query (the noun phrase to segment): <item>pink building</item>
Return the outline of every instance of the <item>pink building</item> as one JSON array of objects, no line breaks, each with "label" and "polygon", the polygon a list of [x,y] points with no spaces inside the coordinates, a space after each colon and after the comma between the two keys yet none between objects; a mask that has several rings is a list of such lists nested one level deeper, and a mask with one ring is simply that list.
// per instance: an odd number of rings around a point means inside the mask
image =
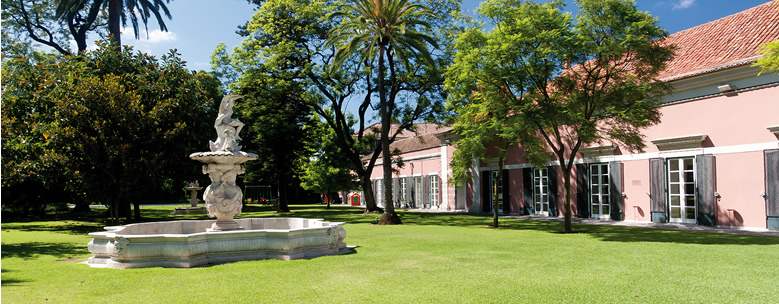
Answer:
[{"label": "pink building", "polygon": [[[673,92],[664,97],[661,123],[644,131],[646,147],[644,153],[630,154],[615,144],[583,148],[575,159],[577,164],[570,203],[576,216],[609,220],[669,222],[752,229],[779,229],[779,75],[775,73],[758,74],[761,69],[751,66],[759,56],[757,49],[760,44],[779,39],[779,12],[775,3],[769,2],[730,16],[673,34],[668,39],[680,48],[660,78],[673,86]],[[506,165],[499,170],[494,162],[474,161],[472,182],[457,189],[446,181],[451,175],[450,162],[457,137],[447,128],[395,142],[405,163],[393,180],[400,205],[407,204],[411,207],[435,207],[447,210],[462,210],[475,213],[491,212],[492,198],[487,192],[498,173],[505,178],[500,186],[499,212],[503,214],[536,214],[562,217],[563,203],[562,175],[558,161],[552,161],[544,168],[534,168],[524,161],[521,145],[509,151]],[[375,167],[373,175],[375,187],[383,183],[381,167]]]}]

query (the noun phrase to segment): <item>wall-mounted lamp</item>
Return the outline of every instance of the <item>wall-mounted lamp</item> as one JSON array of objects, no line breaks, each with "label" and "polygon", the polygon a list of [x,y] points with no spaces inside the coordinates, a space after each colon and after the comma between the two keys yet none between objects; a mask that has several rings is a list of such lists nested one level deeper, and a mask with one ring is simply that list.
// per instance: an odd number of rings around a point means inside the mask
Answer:
[{"label": "wall-mounted lamp", "polygon": [[725,84],[717,86],[718,91],[722,93],[733,91],[735,90],[735,87],[733,85],[729,84]]}]

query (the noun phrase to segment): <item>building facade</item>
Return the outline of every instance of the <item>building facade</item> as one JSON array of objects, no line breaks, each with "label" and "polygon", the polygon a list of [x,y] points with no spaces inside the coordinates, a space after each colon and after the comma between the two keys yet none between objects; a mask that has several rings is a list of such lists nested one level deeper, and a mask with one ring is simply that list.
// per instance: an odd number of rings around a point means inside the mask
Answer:
[{"label": "building facade", "polygon": [[[552,159],[545,168],[534,168],[525,161],[521,144],[509,150],[505,166],[497,169],[496,162],[474,160],[471,182],[458,188],[447,181],[452,176],[449,164],[456,146],[456,138],[447,127],[396,142],[405,165],[394,174],[393,182],[397,206],[413,208],[434,208],[472,212],[492,212],[492,197],[489,190],[499,174],[503,177],[499,188],[498,207],[501,214],[534,214],[560,217],[565,203],[571,204],[574,216],[611,220],[647,222],[673,222],[712,226],[757,229],[779,229],[779,74],[770,72],[759,74],[760,69],[752,66],[759,56],[757,51],[760,44],[779,39],[779,12],[775,3],[769,2],[730,16],[670,35],[668,41],[677,45],[676,54],[659,78],[672,85],[672,92],[663,98],[661,123],[643,130],[646,148],[642,153],[630,153],[616,143],[582,148],[575,157],[576,166],[570,191],[572,200],[564,202],[562,175],[558,160]],[[374,189],[383,183],[381,166],[377,166],[373,171]]]}]

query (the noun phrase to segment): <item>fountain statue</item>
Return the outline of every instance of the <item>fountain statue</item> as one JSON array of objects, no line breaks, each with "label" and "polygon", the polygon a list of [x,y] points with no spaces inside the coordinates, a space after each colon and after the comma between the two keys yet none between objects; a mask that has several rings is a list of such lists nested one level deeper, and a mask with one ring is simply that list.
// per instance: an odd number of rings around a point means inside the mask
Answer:
[{"label": "fountain statue", "polygon": [[[91,267],[123,268],[168,267],[185,268],[240,261],[270,259],[289,260],[339,254],[350,251],[343,241],[346,236],[343,222],[332,222],[321,219],[293,218],[250,218],[232,219],[241,214],[243,193],[236,183],[237,176],[244,173],[243,163],[257,159],[258,155],[240,151],[239,134],[244,124],[232,117],[234,103],[241,95],[227,95],[222,99],[218,116],[214,125],[218,136],[216,141],[209,141],[210,152],[191,153],[190,158],[203,163],[203,173],[209,175],[211,183],[204,191],[203,197],[208,215],[216,220],[187,220],[140,223],[105,227],[105,231],[89,233],[92,238],[87,247],[92,255],[87,262]],[[200,185],[191,185],[190,189],[198,189]]]},{"label": "fountain statue", "polygon": [[209,217],[216,217],[217,221],[211,227],[211,231],[223,231],[240,229],[239,225],[232,218],[241,214],[242,202],[243,195],[241,190],[236,184],[236,176],[245,173],[242,163],[259,158],[256,154],[239,151],[243,147],[238,145],[239,133],[245,124],[232,117],[235,101],[243,97],[239,95],[227,95],[222,99],[219,109],[219,113],[214,125],[217,132],[217,140],[209,142],[210,152],[199,152],[191,154],[189,158],[203,162],[203,173],[209,175],[211,183],[204,191],[203,198],[206,204],[206,209]]}]

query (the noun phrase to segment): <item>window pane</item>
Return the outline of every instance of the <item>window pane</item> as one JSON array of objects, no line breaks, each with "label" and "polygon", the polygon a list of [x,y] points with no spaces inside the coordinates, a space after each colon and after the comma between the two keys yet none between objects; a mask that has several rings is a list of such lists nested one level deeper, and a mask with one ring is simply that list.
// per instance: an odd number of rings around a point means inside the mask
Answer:
[{"label": "window pane", "polygon": [[685,194],[694,194],[695,192],[695,185],[693,184],[685,184]]},{"label": "window pane", "polygon": [[679,206],[680,204],[680,197],[678,196],[671,196],[671,205],[674,206]]},{"label": "window pane", "polygon": [[684,174],[685,182],[694,182],[694,172],[685,172]]},{"label": "window pane", "polygon": [[686,206],[689,207],[695,207],[696,203],[695,197],[693,196],[686,196]]},{"label": "window pane", "polygon": [[672,184],[670,188],[671,194],[680,194],[680,185],[678,184]]},{"label": "window pane", "polygon": [[678,160],[674,159],[672,160],[670,160],[669,163],[670,171],[678,171],[679,169],[679,167]]},{"label": "window pane", "polygon": [[685,208],[686,210],[685,218],[688,219],[695,219],[695,208]]},{"label": "window pane", "polygon": [[600,214],[600,208],[599,210],[600,205],[596,204],[594,204],[593,207],[593,214]]},{"label": "window pane", "polygon": [[599,194],[599,186],[597,185],[593,185],[591,188],[591,193],[594,194]]},{"label": "window pane", "polygon": [[605,194],[608,194],[609,192],[609,186],[605,185],[601,186],[601,192]]},{"label": "window pane", "polygon": [[609,174],[608,165],[606,164],[602,164],[601,166],[601,170],[602,174],[607,175]]},{"label": "window pane", "polygon": [[671,218],[681,218],[681,208],[679,207],[671,207]]},{"label": "window pane", "polygon": [[595,204],[599,204],[600,202],[600,196],[598,195],[592,195],[591,200],[592,198],[592,203]]},{"label": "window pane", "polygon": [[673,173],[671,173],[670,176],[670,182],[679,182],[679,174]]},{"label": "window pane", "polygon": [[684,169],[687,170],[693,170],[693,159],[684,159]]},{"label": "window pane", "polygon": [[609,215],[610,214],[609,205],[603,205],[603,213],[601,214],[605,215]]},{"label": "window pane", "polygon": [[589,168],[591,169],[591,174],[596,175],[599,173],[599,166],[597,165],[593,165]]}]

